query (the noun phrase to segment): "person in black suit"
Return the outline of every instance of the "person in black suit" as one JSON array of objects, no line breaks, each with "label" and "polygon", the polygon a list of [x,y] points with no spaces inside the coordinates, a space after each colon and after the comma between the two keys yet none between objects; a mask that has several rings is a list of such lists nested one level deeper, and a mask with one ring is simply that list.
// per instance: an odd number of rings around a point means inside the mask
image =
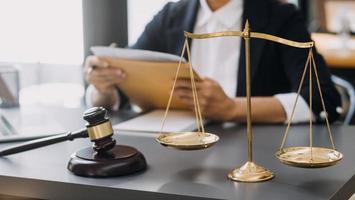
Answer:
[{"label": "person in black suit", "polygon": [[[219,27],[218,23],[229,25],[234,18],[238,18],[237,13],[240,8],[240,30],[248,18],[252,31],[266,33],[301,42],[311,41],[310,35],[301,14],[293,5],[277,0],[183,0],[175,3],[168,3],[153,19],[146,27],[139,40],[130,48],[143,49],[163,52],[180,55],[184,40],[183,31],[193,32],[209,23],[214,23],[213,27]],[[294,98],[290,101],[290,94],[296,92],[301,78],[308,52],[304,49],[298,49],[263,40],[253,39],[251,43],[251,56],[252,106],[253,122],[276,123],[284,122],[289,119]],[[233,58],[237,58],[235,66],[236,81],[229,89],[235,90],[226,94],[227,83],[223,88],[219,82],[224,81],[206,77],[197,84],[203,115],[210,119],[220,121],[245,121],[246,113],[245,69],[244,40],[234,41],[237,46],[235,51],[225,52],[223,47],[210,55],[221,54],[229,55],[237,52]],[[87,57],[85,68],[87,81],[93,85],[90,95],[93,105],[103,105],[107,107],[118,106],[116,102],[120,101],[120,106],[124,105],[126,100],[122,94],[116,90],[125,77],[125,73],[118,69],[108,68],[107,63],[102,62],[96,57]],[[330,78],[330,74],[322,57],[314,50],[315,59],[317,66],[323,94],[330,122],[336,120],[339,115],[337,108],[341,106],[340,97]],[[178,80],[176,94],[185,104],[192,106],[192,96],[189,82],[185,80]],[[320,122],[324,121],[324,114],[317,87],[315,82],[312,86],[314,91],[313,104],[313,120]],[[301,98],[307,106],[298,110],[300,117],[299,122],[308,121],[305,112],[309,106],[308,79],[306,79],[301,92]],[[203,50],[204,46],[189,40],[193,48],[197,49],[195,54],[199,55],[197,50]],[[287,98],[279,98],[277,94],[288,94]],[[210,17],[215,14],[217,18],[216,22]],[[206,15],[202,14],[205,8]],[[217,13],[224,9],[223,13]],[[97,66],[93,71],[93,66]]]}]

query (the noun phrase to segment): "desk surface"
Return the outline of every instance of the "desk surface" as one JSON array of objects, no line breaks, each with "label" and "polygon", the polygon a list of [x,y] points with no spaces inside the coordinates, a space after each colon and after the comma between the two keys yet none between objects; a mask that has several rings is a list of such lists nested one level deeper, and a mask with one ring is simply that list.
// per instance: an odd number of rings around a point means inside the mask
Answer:
[{"label": "desk surface", "polygon": [[[355,133],[355,127],[333,127],[336,145],[345,157],[337,166],[321,169],[304,169],[290,167],[282,164],[275,158],[274,154],[281,142],[284,126],[254,126],[254,155],[256,162],[272,170],[276,176],[273,180],[261,183],[235,183],[228,180],[225,175],[233,168],[244,163],[246,159],[246,136],[244,127],[238,125],[226,127],[216,124],[208,126],[208,131],[219,135],[222,139],[213,147],[203,151],[178,151],[160,146],[154,139],[156,134],[117,133],[116,138],[119,143],[133,146],[143,152],[147,160],[149,166],[146,171],[138,174],[122,177],[99,179],[79,177],[72,174],[66,168],[70,155],[78,149],[91,145],[89,141],[84,139],[57,144],[0,159],[0,193],[9,195],[22,196],[45,199],[139,199],[291,199],[347,199],[354,193],[355,189],[355,152]],[[291,129],[288,144],[292,141],[296,145],[308,144],[307,126],[296,126]],[[316,127],[314,140],[323,145],[329,145],[327,130],[323,127]],[[70,126],[76,125],[80,127],[83,122],[81,116],[71,115],[67,112],[61,116],[72,119]],[[112,121],[121,120],[117,116]],[[0,147],[7,146],[2,143]]]},{"label": "desk surface", "polygon": [[348,43],[346,44],[349,46],[347,50],[343,47],[343,43],[341,39],[337,35],[333,34],[316,33],[312,33],[312,38],[316,43],[317,50],[323,55],[329,67],[334,68],[344,68],[355,69],[355,37],[352,37]]}]

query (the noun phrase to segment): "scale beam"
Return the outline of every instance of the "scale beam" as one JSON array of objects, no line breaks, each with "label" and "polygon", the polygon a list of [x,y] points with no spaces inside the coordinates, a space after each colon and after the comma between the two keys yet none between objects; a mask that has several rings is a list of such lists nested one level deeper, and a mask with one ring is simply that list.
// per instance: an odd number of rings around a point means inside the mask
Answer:
[{"label": "scale beam", "polygon": [[[262,39],[278,43],[297,48],[303,48],[308,49],[314,47],[314,42],[298,42],[290,40],[280,37],[268,34],[255,32],[250,32],[250,38]],[[204,39],[222,37],[241,37],[245,38],[244,32],[238,31],[227,31],[223,32],[219,32],[202,34],[196,34],[188,32],[184,32],[185,37],[192,39]]]}]

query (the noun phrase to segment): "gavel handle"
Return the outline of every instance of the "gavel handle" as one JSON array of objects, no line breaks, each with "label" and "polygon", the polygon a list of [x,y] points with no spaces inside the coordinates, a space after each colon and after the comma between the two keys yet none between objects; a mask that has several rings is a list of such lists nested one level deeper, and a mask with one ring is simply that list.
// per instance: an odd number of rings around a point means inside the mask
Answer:
[{"label": "gavel handle", "polygon": [[77,130],[79,131],[65,133],[52,136],[34,140],[30,141],[17,145],[0,150],[0,157],[18,153],[34,149],[53,144],[61,142],[70,140],[70,141],[75,139],[78,138],[87,138],[88,134],[86,129],[80,129],[82,130]]}]

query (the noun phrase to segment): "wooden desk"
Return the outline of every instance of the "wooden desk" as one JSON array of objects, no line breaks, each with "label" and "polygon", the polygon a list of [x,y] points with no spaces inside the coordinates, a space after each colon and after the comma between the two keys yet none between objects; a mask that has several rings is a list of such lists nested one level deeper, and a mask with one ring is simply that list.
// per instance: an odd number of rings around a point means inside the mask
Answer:
[{"label": "wooden desk", "polygon": [[316,43],[316,47],[318,50],[324,57],[329,67],[334,68],[351,69],[355,69],[355,37],[352,37],[348,44],[349,45],[349,49],[344,49],[344,47],[342,47],[342,42],[340,38],[336,35],[332,34],[318,33],[314,33],[312,34],[312,38]]},{"label": "wooden desk", "polygon": [[[66,169],[70,155],[78,149],[92,145],[87,139],[80,139],[70,142],[65,142],[10,156],[0,159],[0,194],[42,199],[73,199],[77,200],[84,199],[121,199],[128,200],[143,199],[154,200],[159,199],[182,200],[233,199],[243,199],[247,200],[258,199],[286,199],[290,200],[309,199],[315,200],[332,199],[348,199],[355,192],[355,172],[354,168],[355,158],[355,127],[347,126],[336,126],[332,127],[337,148],[344,154],[344,159],[336,166],[320,169],[303,169],[283,165],[275,157],[275,152],[281,143],[282,135],[285,129],[285,125],[267,126],[254,126],[254,156],[257,163],[275,172],[276,177],[271,181],[260,183],[242,183],[232,182],[227,179],[226,174],[233,168],[244,163],[246,159],[246,131],[244,126],[238,125],[228,127],[217,124],[211,124],[206,127],[209,132],[216,133],[221,137],[219,142],[211,148],[201,151],[179,151],[163,147],[155,141],[156,134],[146,133],[120,132],[115,135],[118,142],[122,144],[132,145],[144,153],[148,164],[148,169],[144,172],[128,176],[109,178],[87,178],[75,176]],[[298,125],[291,128],[287,144],[308,145],[308,126]],[[58,108],[56,112],[59,118],[67,119],[67,127],[82,127],[85,122],[81,119],[81,115],[66,111],[61,113],[62,109]],[[314,141],[316,145],[329,146],[329,139],[325,127],[315,126],[314,134]],[[114,124],[123,119],[120,112],[111,117]],[[0,144],[0,148],[4,147],[10,144]],[[50,112],[54,112],[54,107]]]}]

